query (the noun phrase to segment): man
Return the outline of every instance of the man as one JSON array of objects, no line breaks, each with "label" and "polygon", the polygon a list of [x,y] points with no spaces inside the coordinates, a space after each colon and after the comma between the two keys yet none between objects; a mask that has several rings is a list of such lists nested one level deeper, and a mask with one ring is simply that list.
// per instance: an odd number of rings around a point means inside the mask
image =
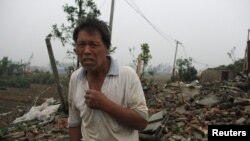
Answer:
[{"label": "man", "polygon": [[85,141],[139,141],[138,130],[143,130],[147,124],[148,110],[140,81],[134,70],[129,67],[124,66],[119,68],[118,65],[109,54],[109,50],[111,43],[111,36],[107,25],[102,21],[91,18],[87,18],[76,27],[74,31],[73,36],[76,46],[76,52],[81,63],[82,67],[74,72],[71,77],[69,87],[69,117],[68,122],[71,140],[74,141],[78,141],[81,139]]}]

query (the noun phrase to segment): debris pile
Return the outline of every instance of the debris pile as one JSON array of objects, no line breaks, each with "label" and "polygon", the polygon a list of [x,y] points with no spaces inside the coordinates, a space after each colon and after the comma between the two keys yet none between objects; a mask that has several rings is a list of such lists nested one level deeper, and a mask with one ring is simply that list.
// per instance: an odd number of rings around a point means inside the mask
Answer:
[{"label": "debris pile", "polygon": [[1,129],[0,130],[0,140],[9,141],[24,141],[28,140],[47,141],[69,141],[69,133],[67,127],[67,115],[64,115],[63,113],[59,107],[60,105],[52,98],[50,98],[45,101],[42,105],[38,106],[33,106],[28,113],[24,114],[22,117],[16,118],[16,120],[12,124],[5,128]]},{"label": "debris pile", "polygon": [[160,90],[151,92],[149,87],[146,96],[151,115],[146,129],[140,133],[140,140],[143,141],[153,140],[155,141],[159,140],[178,141],[186,141],[207,140],[208,125],[246,125],[250,125],[250,97],[247,93],[246,85],[247,87],[247,80],[243,77],[236,76],[235,80],[212,83],[207,83],[200,85],[197,81],[187,84],[180,82],[167,84]]}]

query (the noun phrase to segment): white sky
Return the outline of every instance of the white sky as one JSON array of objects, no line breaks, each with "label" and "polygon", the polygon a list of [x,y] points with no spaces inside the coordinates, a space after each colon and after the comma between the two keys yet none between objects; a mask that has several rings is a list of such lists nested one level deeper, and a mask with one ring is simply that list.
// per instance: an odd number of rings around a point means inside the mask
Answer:
[{"label": "white sky", "polygon": [[[136,47],[137,54],[140,50],[141,43],[148,43],[153,57],[149,63],[154,65],[162,63],[172,65],[175,51],[175,40],[182,42],[183,46],[179,46],[177,58],[184,57],[191,57],[195,60],[203,64],[194,63],[195,67],[199,69],[203,69],[207,67],[214,67],[219,65],[232,63],[227,54],[233,47],[236,47],[235,54],[236,58],[243,58],[246,45],[248,28],[250,30],[250,0],[133,0],[148,20],[163,33],[166,34],[165,39],[157,32],[137,13],[123,0],[116,0],[113,28],[112,44],[118,48],[113,56],[122,64],[126,65],[132,62],[132,57],[129,52],[129,48]],[[45,37],[51,30],[51,25],[66,23],[66,18],[62,8],[65,3],[72,4],[74,0],[0,0],[0,59],[7,55],[13,61],[27,61],[32,52],[35,55],[31,62],[32,65],[41,66],[49,66],[49,59],[45,42]],[[71,46],[63,47],[59,41],[52,41],[55,59],[61,62],[67,62],[66,55],[66,51]],[[109,16],[111,0],[95,0],[102,14],[100,18],[107,22],[109,21]],[[202,65],[207,64],[212,66]]]}]

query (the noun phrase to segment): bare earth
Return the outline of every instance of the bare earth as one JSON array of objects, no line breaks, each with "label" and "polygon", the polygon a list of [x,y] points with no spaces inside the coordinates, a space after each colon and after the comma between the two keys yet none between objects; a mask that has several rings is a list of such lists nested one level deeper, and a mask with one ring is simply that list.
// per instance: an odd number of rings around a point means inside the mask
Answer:
[{"label": "bare earth", "polygon": [[[59,101],[60,100],[58,95],[56,86],[54,85],[37,85],[33,84],[30,88],[8,88],[5,90],[0,90],[0,128],[6,127],[12,123],[16,118],[21,116],[29,110],[32,105],[33,107],[36,97],[40,96],[35,105],[39,105],[44,102],[46,98],[51,98],[52,96],[55,100]],[[66,97],[68,89],[64,88],[62,89],[64,97]]]}]

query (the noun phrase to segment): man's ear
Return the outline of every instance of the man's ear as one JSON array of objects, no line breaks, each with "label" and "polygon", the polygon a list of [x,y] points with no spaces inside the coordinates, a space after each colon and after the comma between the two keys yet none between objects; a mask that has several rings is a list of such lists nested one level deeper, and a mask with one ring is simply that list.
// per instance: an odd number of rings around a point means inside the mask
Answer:
[{"label": "man's ear", "polygon": [[107,56],[109,53],[109,48],[106,47],[105,51]]}]

